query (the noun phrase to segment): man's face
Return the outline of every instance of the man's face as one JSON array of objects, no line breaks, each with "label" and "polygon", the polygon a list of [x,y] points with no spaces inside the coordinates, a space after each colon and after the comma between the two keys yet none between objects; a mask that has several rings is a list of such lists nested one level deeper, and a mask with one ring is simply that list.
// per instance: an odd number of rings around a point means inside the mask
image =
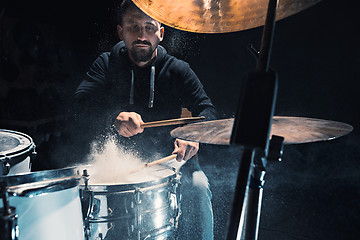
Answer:
[{"label": "man's face", "polygon": [[129,9],[126,13],[123,18],[123,26],[118,25],[117,28],[118,34],[121,40],[123,40],[129,51],[129,55],[132,61],[134,61],[137,65],[141,66],[145,65],[151,61],[156,55],[156,49],[158,45],[163,39],[164,32],[164,28],[160,26],[160,23],[159,23],[142,12],[138,10],[133,9]]}]

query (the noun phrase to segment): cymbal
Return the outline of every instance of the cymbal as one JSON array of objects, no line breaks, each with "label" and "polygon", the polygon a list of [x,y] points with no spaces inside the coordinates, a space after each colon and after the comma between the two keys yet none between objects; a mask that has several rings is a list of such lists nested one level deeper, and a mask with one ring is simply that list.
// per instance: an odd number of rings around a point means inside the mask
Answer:
[{"label": "cymbal", "polygon": [[[253,28],[264,25],[268,6],[269,0],[182,0],[132,0],[141,10],[154,19],[168,26],[185,31],[203,33],[222,33],[239,31]],[[279,0],[276,20],[282,19],[297,13],[321,1],[319,0]]]},{"label": "cymbal", "polygon": [[[302,117],[292,117],[274,116],[270,135],[276,135],[284,137],[284,144],[296,144],[322,141],[334,139],[345,135],[351,132],[353,128],[351,125],[344,123],[333,121],[319,119]],[[230,144],[230,138],[234,122],[234,118],[228,118],[230,119],[225,119],[189,124],[175,129],[170,132],[172,137],[192,141],[203,143],[222,145],[226,145]]]}]

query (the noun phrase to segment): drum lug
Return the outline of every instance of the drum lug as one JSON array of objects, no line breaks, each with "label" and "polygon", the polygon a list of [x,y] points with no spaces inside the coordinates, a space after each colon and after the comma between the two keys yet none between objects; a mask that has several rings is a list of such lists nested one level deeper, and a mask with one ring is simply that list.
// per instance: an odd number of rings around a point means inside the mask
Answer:
[{"label": "drum lug", "polygon": [[93,210],[95,205],[96,205],[95,201],[94,194],[88,187],[88,182],[90,178],[90,176],[87,171],[87,169],[84,169],[83,172],[82,177],[84,181],[85,185],[85,186],[84,190],[80,189],[80,195],[82,210],[84,225],[84,231],[85,239],[87,240],[91,237],[90,220],[93,216]]},{"label": "drum lug", "polygon": [[32,162],[36,159],[37,153],[35,150],[35,146],[34,145],[34,149],[30,156],[31,161],[30,159],[31,163]]},{"label": "drum lug", "polygon": [[6,156],[2,156],[0,157],[4,159],[0,159],[2,165],[1,168],[2,168],[2,172],[1,174],[3,175],[7,175],[10,171],[11,166],[9,162],[10,159]]},{"label": "drum lug", "polygon": [[6,176],[10,171],[11,166],[9,162],[6,162],[5,166]]},{"label": "drum lug", "polygon": [[88,240],[91,234],[90,223],[90,219],[94,217],[93,214],[94,209],[96,209],[96,204],[100,204],[95,202],[98,199],[96,199],[93,192],[89,190],[80,190],[80,197],[82,209],[83,218],[84,226],[84,231],[85,239]]},{"label": "drum lug", "polygon": [[88,186],[88,182],[90,179],[90,175],[88,173],[87,169],[84,169],[83,172],[82,177],[84,181],[85,188],[83,188],[87,191],[89,190]]},{"label": "drum lug", "polygon": [[181,214],[181,195],[179,189],[180,184],[181,186],[181,180],[180,182],[181,177],[181,173],[177,171],[176,176],[176,177],[171,180],[171,186],[172,186],[169,193],[169,198],[171,202],[171,207],[174,212],[173,211],[172,218],[172,223],[175,228],[179,227],[178,226],[178,221]]},{"label": "drum lug", "polygon": [[177,190],[179,186],[181,183],[180,178],[181,180],[181,174],[179,171],[176,175],[176,177],[171,180],[172,186],[172,191],[171,191],[172,193],[177,195]]},{"label": "drum lug", "polygon": [[97,198],[92,195],[93,199],[93,204],[91,214],[89,215],[92,219],[94,216],[94,215],[98,215],[100,212],[100,210],[101,200]]},{"label": "drum lug", "polygon": [[135,202],[137,205],[141,204],[141,190],[139,188],[135,188],[134,198]]}]

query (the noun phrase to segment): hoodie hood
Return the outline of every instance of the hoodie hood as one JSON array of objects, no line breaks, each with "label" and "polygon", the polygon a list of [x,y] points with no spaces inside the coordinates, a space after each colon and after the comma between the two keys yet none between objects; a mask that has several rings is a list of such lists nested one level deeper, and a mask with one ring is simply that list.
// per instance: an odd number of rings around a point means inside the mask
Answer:
[{"label": "hoodie hood", "polygon": [[[118,54],[122,56],[126,56],[127,54],[128,49],[125,44],[124,41],[120,41],[120,42],[116,44],[113,48],[111,52]],[[155,65],[156,62],[160,61],[164,58],[167,53],[166,49],[160,45],[158,45],[157,48],[157,56],[155,60],[152,65]]]},{"label": "hoodie hood", "polygon": [[[157,55],[155,60],[151,65],[151,69],[149,79],[150,83],[148,108],[153,108],[154,103],[155,89],[155,66],[163,60],[167,53],[166,49],[158,44],[157,51]],[[112,50],[112,53],[114,53],[120,57],[120,58],[125,57],[131,63],[129,64],[133,66],[130,70],[131,74],[131,78],[130,83],[131,83],[129,95],[129,104],[132,105],[134,104],[134,87],[135,81],[134,72],[133,67],[134,69],[134,64],[132,63],[128,57],[127,52],[128,50],[124,42],[125,41],[121,41],[115,45]]]}]

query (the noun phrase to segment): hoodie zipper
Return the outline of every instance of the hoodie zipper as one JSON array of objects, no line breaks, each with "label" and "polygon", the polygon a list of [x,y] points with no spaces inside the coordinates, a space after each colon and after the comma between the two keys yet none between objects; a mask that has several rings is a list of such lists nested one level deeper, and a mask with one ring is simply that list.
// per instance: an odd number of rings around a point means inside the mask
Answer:
[{"label": "hoodie zipper", "polygon": [[[154,103],[155,87],[155,66],[151,66],[150,77],[150,88],[149,97],[148,108],[153,108]],[[132,105],[134,104],[134,80],[135,82],[134,70],[131,70],[131,84],[130,91],[129,104]]]},{"label": "hoodie zipper", "polygon": [[151,66],[150,81],[150,92],[149,99],[148,108],[153,108],[154,100],[154,94],[155,88],[154,90],[155,76],[155,66]]}]

